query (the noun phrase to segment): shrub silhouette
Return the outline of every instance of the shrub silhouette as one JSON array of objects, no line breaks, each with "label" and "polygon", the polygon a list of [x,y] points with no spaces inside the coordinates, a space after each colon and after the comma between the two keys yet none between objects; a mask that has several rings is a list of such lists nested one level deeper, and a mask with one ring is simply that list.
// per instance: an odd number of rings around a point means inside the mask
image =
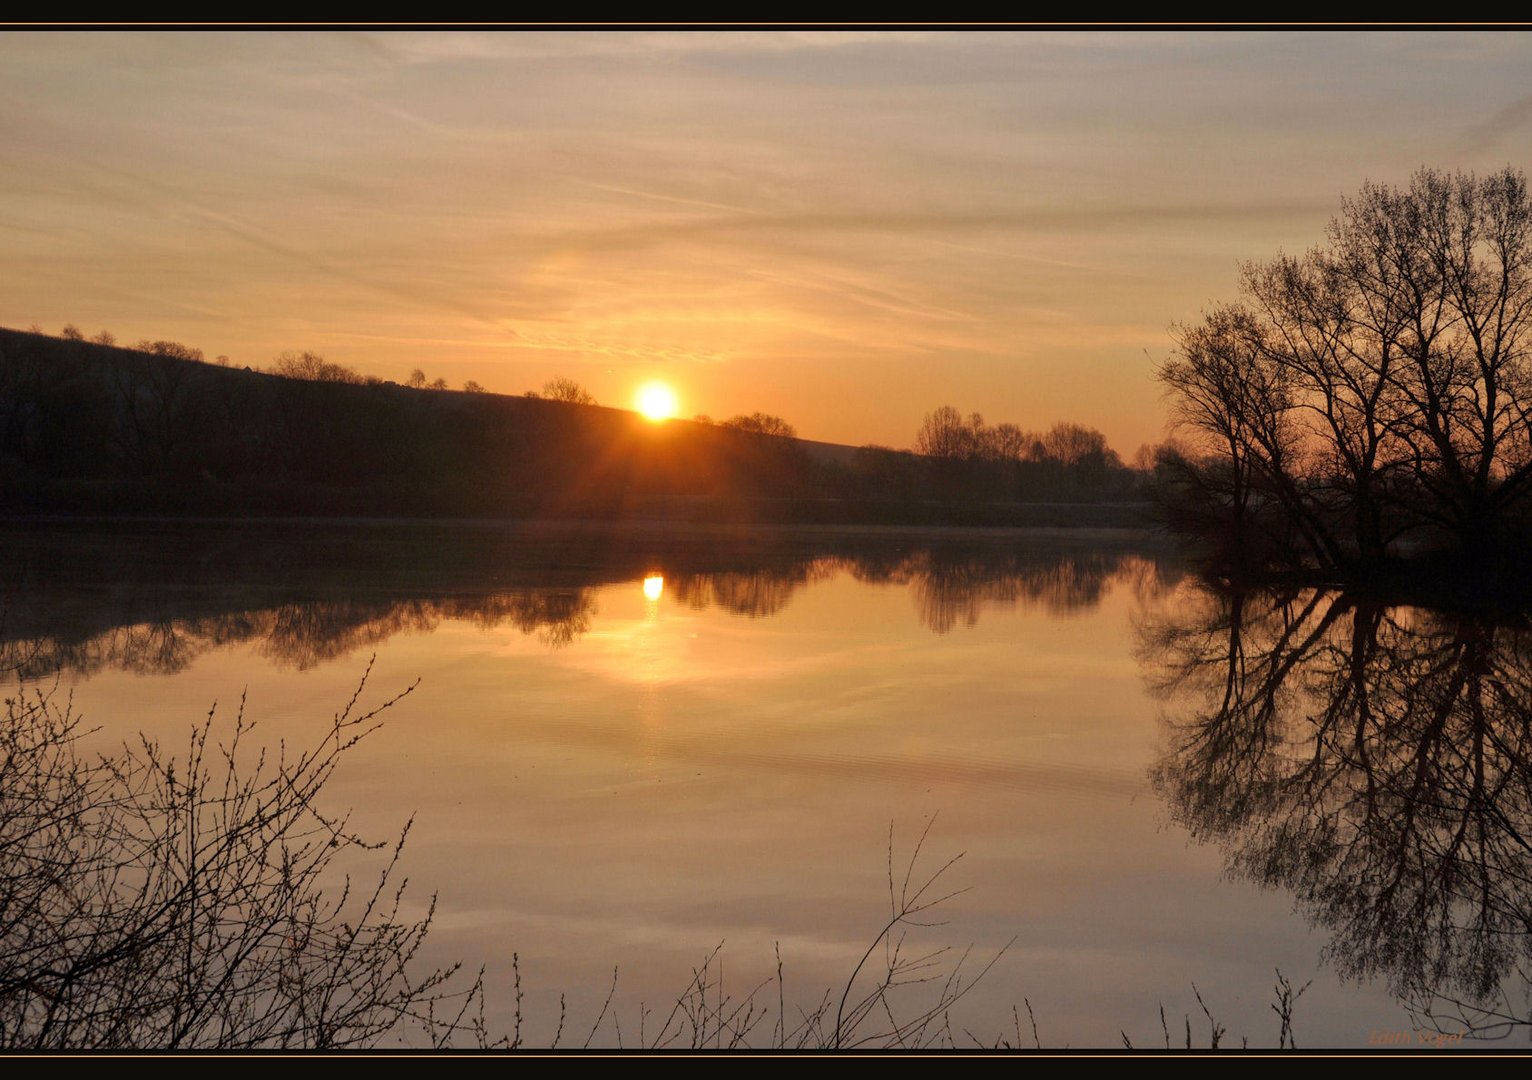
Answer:
[{"label": "shrub silhouette", "polygon": [[[139,1048],[170,1049],[333,1048],[368,1046],[393,1033],[441,1047],[462,1034],[487,1045],[477,1008],[482,983],[458,978],[457,968],[416,971],[415,956],[429,928],[435,899],[421,920],[400,916],[404,887],[394,880],[408,825],[391,844],[370,844],[320,806],[320,793],[349,749],[379,727],[379,716],[404,694],[364,712],[358,706],[366,677],[317,744],[305,750],[253,751],[242,701],[231,725],[220,724],[214,711],[192,731],[183,757],[146,738],[97,758],[84,752],[82,719],[50,692],[24,689],[5,701],[0,741],[0,883],[0,1047],[29,1050]],[[382,851],[384,864],[370,889],[331,885],[338,859],[366,849]]]}]

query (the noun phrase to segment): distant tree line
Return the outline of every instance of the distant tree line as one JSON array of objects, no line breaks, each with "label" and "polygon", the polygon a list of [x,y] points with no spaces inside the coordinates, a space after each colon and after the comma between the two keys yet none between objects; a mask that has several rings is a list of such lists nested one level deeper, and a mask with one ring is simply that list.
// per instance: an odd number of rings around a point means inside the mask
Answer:
[{"label": "distant tree line", "polygon": [[[413,389],[447,390],[452,388],[444,377],[430,379],[422,368],[414,368],[403,384],[364,374],[353,368],[330,361],[312,351],[286,351],[276,357],[269,368],[251,367],[256,371],[263,370],[285,378],[354,385],[403,385]],[[597,404],[595,397],[580,384],[566,377],[558,376],[546,382],[541,392],[529,391],[524,396],[580,404]],[[202,350],[173,341],[143,339],[133,347],[136,351],[197,362],[209,362]],[[66,324],[58,335],[62,340],[112,346],[117,344],[116,336],[107,329],[88,339],[75,324]],[[462,389],[470,393],[485,393],[487,389],[475,379],[464,382]],[[221,366],[230,366],[232,360],[226,355],[219,355],[211,362]],[[34,325],[27,332],[40,335],[44,332]]]},{"label": "distant tree line", "polygon": [[1041,501],[1080,502],[1133,500],[1144,496],[1146,474],[1142,470],[1126,467],[1100,431],[1072,423],[1059,423],[1042,433],[1026,431],[1011,423],[988,425],[978,412],[966,416],[948,404],[927,414],[914,439],[915,455],[903,455],[886,447],[867,446],[859,453],[857,470],[867,482],[883,490],[924,490],[928,497],[944,499],[1026,502]]}]

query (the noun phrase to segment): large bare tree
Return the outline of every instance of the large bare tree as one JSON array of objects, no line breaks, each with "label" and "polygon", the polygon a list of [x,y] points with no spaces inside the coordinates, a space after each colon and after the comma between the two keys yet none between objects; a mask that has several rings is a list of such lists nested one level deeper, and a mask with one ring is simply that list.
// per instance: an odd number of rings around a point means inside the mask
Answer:
[{"label": "large bare tree", "polygon": [[1179,333],[1176,352],[1160,369],[1180,426],[1202,454],[1183,493],[1201,500],[1237,534],[1255,502],[1280,511],[1303,558],[1324,565],[1371,565],[1396,553],[1403,537],[1491,560],[1505,550],[1521,506],[1532,491],[1532,389],[1528,329],[1532,314],[1532,210],[1523,173],[1508,169],[1487,177],[1422,169],[1405,188],[1368,183],[1331,223],[1325,243],[1304,254],[1244,266],[1240,302],[1220,307]]}]

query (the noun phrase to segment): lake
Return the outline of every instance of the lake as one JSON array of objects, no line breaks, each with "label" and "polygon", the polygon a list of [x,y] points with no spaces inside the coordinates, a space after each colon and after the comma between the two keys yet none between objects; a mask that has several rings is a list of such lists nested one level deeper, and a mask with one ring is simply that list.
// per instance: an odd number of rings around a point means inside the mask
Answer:
[{"label": "lake", "polygon": [[[1164,545],[1131,531],[751,529],[253,522],[9,527],[4,534],[0,670],[67,691],[103,747],[145,731],[175,749],[212,706],[231,718],[242,696],[262,745],[312,743],[365,677],[364,705],[416,686],[348,756],[322,796],[364,833],[386,840],[414,817],[403,859],[416,909],[438,896],[426,961],[485,965],[490,1026],[510,1028],[516,954],[527,1041],[546,1045],[567,1010],[563,1045],[581,1045],[612,994],[591,1046],[634,1045],[641,1018],[666,1014],[705,958],[735,1001],[759,986],[776,1023],[778,954],[788,1013],[839,993],[889,916],[889,873],[901,880],[924,829],[916,880],[961,854],[938,883],[952,892],[907,943],[973,975],[1000,956],[949,1017],[955,1043],[1030,1040],[1029,1003],[1044,1047],[1163,1046],[1162,1005],[1174,1045],[1209,1042],[1203,1001],[1234,1044],[1276,1045],[1276,971],[1306,989],[1293,1012],[1298,1046],[1368,1046],[1418,1029],[1424,999],[1504,992],[1525,1018],[1529,879],[1528,648],[1521,627],[1365,605],[1318,593],[1232,598],[1207,593]],[[911,1008],[940,983],[905,988]]]}]

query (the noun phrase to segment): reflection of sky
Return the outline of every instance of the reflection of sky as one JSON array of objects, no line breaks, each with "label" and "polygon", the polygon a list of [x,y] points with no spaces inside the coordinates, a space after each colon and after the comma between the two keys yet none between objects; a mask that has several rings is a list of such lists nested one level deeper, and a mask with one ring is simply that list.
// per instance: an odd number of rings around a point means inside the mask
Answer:
[{"label": "reflection of sky", "polygon": [[[1289,910],[1288,898],[1223,881],[1218,851],[1193,846],[1167,822],[1145,779],[1161,730],[1132,653],[1133,583],[1118,577],[1098,606],[1061,615],[1040,603],[991,605],[976,623],[935,635],[923,622],[912,586],[864,584],[840,572],[801,589],[770,619],[645,595],[640,579],[595,589],[591,630],[561,649],[510,626],[444,619],[432,633],[398,634],[379,644],[370,700],[421,677],[421,686],[339,773],[325,796],[377,833],[416,813],[406,865],[413,883],[441,894],[434,955],[488,964],[492,1007],[503,1018],[511,997],[509,954],[519,952],[530,1026],[548,1038],[562,990],[589,1029],[617,964],[625,1034],[639,1007],[670,1000],[708,949],[723,941],[728,991],[741,993],[775,971],[773,943],[781,943],[789,1002],[807,1003],[853,967],[883,917],[889,822],[900,861],[926,815],[939,814],[927,849],[933,865],[963,850],[952,884],[970,887],[922,939],[989,951],[1019,939],[961,1015],[976,1034],[1010,1031],[1010,1004],[1031,999],[1045,1043],[1109,1046],[1124,1028],[1142,1045],[1159,1036],[1158,1004],[1174,1018],[1195,1006],[1192,981],[1233,1032],[1274,1043],[1266,993],[1275,966],[1301,982],[1316,973],[1319,942]],[[245,644],[207,654],[175,680],[106,673],[76,686],[76,702],[87,719],[119,733],[142,725],[173,739],[213,701],[249,686],[249,711],[268,740],[314,738],[361,672],[362,655],[304,672],[275,669]],[[1299,1032],[1312,1044],[1365,1042],[1367,1031],[1401,1024],[1377,993],[1344,990],[1322,976],[1302,1001]]]},{"label": "reflection of sky", "polygon": [[1485,170],[1519,160],[1529,121],[1526,34],[475,34],[27,34],[0,34],[0,102],[4,103],[2,322],[113,329],[122,339],[175,338],[253,365],[298,347],[396,379],[414,368],[515,393],[563,372],[619,404],[648,376],[672,380],[688,413],[777,412],[811,438],[908,445],[923,413],[943,401],[1034,428],[1065,417],[1100,426],[1124,454],[1160,434],[1147,377],[1167,346],[1166,326],[1233,292],[1236,262],[1318,243],[1327,218],[1366,177],[1398,183],[1422,163]]}]

